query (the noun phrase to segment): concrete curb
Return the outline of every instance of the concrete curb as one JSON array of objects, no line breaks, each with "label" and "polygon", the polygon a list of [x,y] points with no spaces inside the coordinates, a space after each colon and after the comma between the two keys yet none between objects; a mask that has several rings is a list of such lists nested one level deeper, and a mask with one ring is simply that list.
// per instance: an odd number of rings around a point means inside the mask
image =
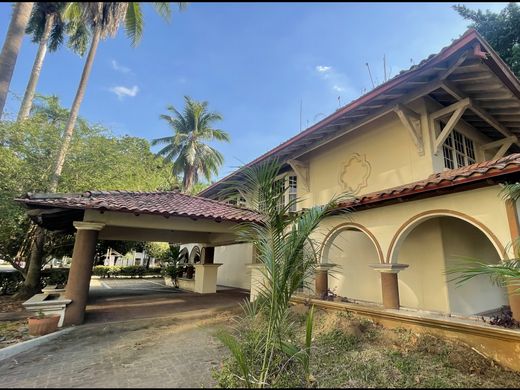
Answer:
[{"label": "concrete curb", "polygon": [[7,347],[0,349],[0,362],[10,358],[21,353],[42,345],[60,336],[68,333],[75,329],[74,327],[70,327],[42,336],[32,339]]}]

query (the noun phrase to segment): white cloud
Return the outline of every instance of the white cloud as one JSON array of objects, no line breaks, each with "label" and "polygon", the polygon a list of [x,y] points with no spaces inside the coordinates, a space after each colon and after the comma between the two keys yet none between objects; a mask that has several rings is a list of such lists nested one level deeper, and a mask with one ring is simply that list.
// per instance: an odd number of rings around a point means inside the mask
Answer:
[{"label": "white cloud", "polygon": [[111,61],[112,67],[113,69],[122,73],[130,73],[131,71],[131,69],[120,64],[115,60],[113,60]]},{"label": "white cloud", "polygon": [[127,96],[131,97],[135,97],[139,91],[139,87],[135,84],[134,86],[130,88],[123,86],[116,86],[109,89],[112,92],[117,95],[118,99],[122,100],[123,98]]},{"label": "white cloud", "polygon": [[318,65],[315,69],[320,73],[326,73],[330,71],[331,71],[332,68],[329,66]]},{"label": "white cloud", "polygon": [[341,94],[342,98],[353,99],[357,94],[353,88],[349,79],[346,75],[342,73],[337,71],[333,66],[317,65],[314,69],[320,79],[321,78],[325,82],[333,93],[337,93]]}]

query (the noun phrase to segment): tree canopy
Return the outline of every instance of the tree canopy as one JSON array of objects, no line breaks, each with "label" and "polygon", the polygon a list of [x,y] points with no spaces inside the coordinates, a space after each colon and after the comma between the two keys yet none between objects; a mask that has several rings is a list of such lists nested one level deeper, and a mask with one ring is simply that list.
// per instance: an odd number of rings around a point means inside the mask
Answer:
[{"label": "tree canopy", "polygon": [[463,18],[472,22],[469,27],[474,28],[488,41],[493,48],[510,67],[516,76],[520,76],[520,8],[516,3],[510,2],[504,9],[497,13],[488,10],[484,11],[480,10],[475,11],[470,9],[464,5],[455,5],[454,8]]},{"label": "tree canopy", "polygon": [[[157,157],[151,152],[149,142],[142,138],[127,136],[115,136],[107,129],[100,125],[91,124],[84,120],[75,133],[72,141],[70,154],[64,166],[63,175],[58,188],[59,192],[82,192],[88,190],[115,190],[119,189],[141,191],[168,190],[178,185],[177,179],[172,173],[172,165]],[[52,170],[54,159],[59,147],[63,130],[62,123],[54,120],[40,111],[24,122],[6,121],[0,122],[0,206],[0,258],[7,259],[15,254],[27,228],[28,222],[23,208],[12,200],[28,192],[43,192],[47,187]]]}]

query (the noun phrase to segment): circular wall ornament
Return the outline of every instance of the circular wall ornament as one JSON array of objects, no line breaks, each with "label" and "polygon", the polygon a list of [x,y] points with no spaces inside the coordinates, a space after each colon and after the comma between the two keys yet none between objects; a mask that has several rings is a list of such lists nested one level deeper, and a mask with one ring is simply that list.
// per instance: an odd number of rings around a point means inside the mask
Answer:
[{"label": "circular wall ornament", "polygon": [[343,189],[355,195],[359,193],[361,189],[367,187],[369,178],[371,173],[371,165],[367,160],[365,155],[361,155],[355,152],[351,157],[342,164],[339,176],[339,182]]}]

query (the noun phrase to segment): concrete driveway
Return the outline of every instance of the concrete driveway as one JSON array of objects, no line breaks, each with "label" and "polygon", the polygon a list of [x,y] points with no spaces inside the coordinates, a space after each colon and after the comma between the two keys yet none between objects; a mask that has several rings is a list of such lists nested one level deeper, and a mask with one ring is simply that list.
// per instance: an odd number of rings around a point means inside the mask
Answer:
[{"label": "concrete driveway", "polygon": [[233,315],[239,312],[238,305],[247,295],[240,291],[229,289],[223,289],[215,294],[203,295],[174,291],[146,280],[128,285],[127,281],[118,280],[107,282],[105,286],[93,282],[85,324],[43,346],[15,356],[0,363],[0,388],[26,387],[211,387],[215,385],[211,372],[228,352],[213,335],[218,328],[228,326]]}]

